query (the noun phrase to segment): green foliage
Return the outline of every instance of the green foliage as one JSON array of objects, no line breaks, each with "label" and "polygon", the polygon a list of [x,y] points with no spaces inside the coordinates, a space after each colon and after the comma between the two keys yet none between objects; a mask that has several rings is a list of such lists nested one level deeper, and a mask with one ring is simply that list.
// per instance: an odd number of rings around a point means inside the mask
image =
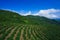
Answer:
[{"label": "green foliage", "polygon": [[[13,40],[14,37],[15,37],[16,32],[19,29],[19,32],[17,33],[16,38],[15,38],[16,40],[20,40],[21,38],[20,37],[22,35],[22,37],[24,40],[60,40],[60,23],[54,20],[43,17],[40,17],[40,16],[32,16],[32,15],[28,15],[28,16],[21,16],[21,15],[19,15],[18,13],[12,12],[11,11],[7,11],[7,10],[0,10],[0,40],[3,40],[6,39],[6,37],[7,37],[7,40]],[[15,27],[18,27],[13,31],[13,33],[11,33],[12,31]],[[7,37],[7,36],[9,36],[9,34],[11,33],[10,37]],[[10,28],[12,28],[10,29]],[[22,33],[24,33],[22,34]],[[19,28],[20,28],[20,29]],[[23,32],[22,32],[23,31]]]}]

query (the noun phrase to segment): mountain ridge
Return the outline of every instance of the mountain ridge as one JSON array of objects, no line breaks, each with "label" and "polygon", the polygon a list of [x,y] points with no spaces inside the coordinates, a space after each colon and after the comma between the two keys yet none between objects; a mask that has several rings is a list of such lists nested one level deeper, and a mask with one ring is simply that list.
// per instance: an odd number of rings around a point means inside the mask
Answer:
[{"label": "mountain ridge", "polygon": [[[17,22],[19,19],[20,21],[25,20],[25,21],[28,20],[34,22],[34,19],[36,21],[37,20],[37,21],[42,21],[43,20],[44,21],[45,20],[47,22],[47,21],[54,21],[45,17],[42,17],[42,16],[33,16],[33,15],[22,16],[18,14],[19,13],[11,12],[11,11],[7,11],[7,10],[0,10],[0,16],[5,16],[7,18],[7,15],[8,17],[11,17],[9,18],[10,19],[10,18],[17,18],[15,19]],[[29,17],[31,20],[29,20]],[[58,22],[54,20],[55,22]],[[5,12],[5,13],[2,13]],[[1,14],[3,14],[1,15]],[[3,15],[4,14],[4,15]],[[5,15],[6,15],[6,16]],[[1,17],[2,18],[2,17]],[[12,20],[12,19],[11,19]],[[37,22],[38,23],[38,22]]]},{"label": "mountain ridge", "polygon": [[[19,13],[11,12],[11,11],[0,10],[0,34],[2,35],[0,36],[1,37],[0,40],[5,40],[6,39],[6,40],[13,40],[16,39],[16,40],[24,39],[24,40],[29,40],[30,39],[30,40],[40,40],[41,39],[41,40],[60,40],[60,23],[58,23],[56,20],[49,19],[44,17],[40,17],[40,16],[32,16],[32,15],[28,15],[28,16],[22,16],[18,14]],[[14,38],[14,39],[13,39]]]}]

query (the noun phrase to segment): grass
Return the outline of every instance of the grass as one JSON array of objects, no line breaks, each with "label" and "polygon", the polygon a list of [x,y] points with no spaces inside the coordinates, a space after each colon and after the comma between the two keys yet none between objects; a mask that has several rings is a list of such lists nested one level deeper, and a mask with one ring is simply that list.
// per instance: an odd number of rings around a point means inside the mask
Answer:
[{"label": "grass", "polygon": [[[0,10],[0,40],[4,40],[6,38],[7,40],[14,40],[13,38],[15,37],[15,35],[18,29],[18,32],[17,34],[15,40],[25,39],[24,40],[60,40],[60,24],[58,22],[54,21],[54,20],[48,19],[44,17],[39,17],[39,16],[22,16],[18,14],[13,12],[9,12],[9,11],[3,11],[3,10],[2,11]],[[13,29],[15,30],[12,32]],[[23,30],[23,33],[22,33],[22,30]],[[16,27],[16,29],[14,29]],[[9,37],[7,37],[8,35]],[[19,29],[19,28],[21,28]],[[9,30],[7,31],[7,30]],[[1,34],[3,34],[1,35]],[[10,36],[9,35],[10,34]],[[21,37],[22,36],[22,38]],[[11,29],[10,29],[11,28]],[[24,29],[23,28],[24,28]],[[6,37],[7,37],[7,38]]]},{"label": "grass", "polygon": [[[18,25],[17,28],[13,32],[7,40],[13,40],[14,36],[19,28],[19,29],[19,32],[17,34],[16,38],[15,38],[16,40],[20,40],[21,32],[22,32],[22,30],[25,31],[23,32],[23,36],[22,36],[24,40],[29,40],[30,39],[30,40],[56,40],[57,39],[57,40],[60,40],[60,34],[59,34],[60,32],[59,32],[59,29],[57,27],[43,27],[38,25],[27,25],[27,24],[25,24],[23,25],[23,24],[20,24],[19,26],[18,24],[15,24]],[[16,26],[14,25],[13,26],[7,27],[4,28],[2,27],[3,29],[1,29],[1,34],[3,34],[2,37],[0,38],[0,40],[4,40],[9,35],[9,33],[11,33],[13,29],[14,29]],[[10,30],[9,28],[11,28]],[[23,28],[25,29],[23,30]],[[4,30],[5,32],[3,32]],[[20,28],[20,29],[19,29]],[[9,29],[9,30],[8,29]],[[8,30],[8,31],[7,31]],[[58,30],[58,31],[57,31]],[[26,36],[27,35],[27,36]]]}]

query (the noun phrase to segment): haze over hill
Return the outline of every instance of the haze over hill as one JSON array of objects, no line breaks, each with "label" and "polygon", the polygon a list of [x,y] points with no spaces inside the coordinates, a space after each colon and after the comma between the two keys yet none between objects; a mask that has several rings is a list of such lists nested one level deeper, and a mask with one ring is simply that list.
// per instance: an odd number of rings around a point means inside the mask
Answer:
[{"label": "haze over hill", "polygon": [[28,11],[26,12],[25,10],[17,11],[9,9],[4,9],[2,10],[7,10],[15,12],[23,16],[31,15],[36,16],[41,16],[51,19],[60,19],[60,15],[59,12],[60,14],[60,9],[56,9],[53,8],[49,9],[40,10],[36,12]]},{"label": "haze over hill", "polygon": [[26,16],[22,16],[15,12],[10,11],[6,10],[0,10],[0,40],[60,40],[60,23],[55,20],[50,19],[40,16],[42,17],[38,16],[34,16],[30,15]]}]

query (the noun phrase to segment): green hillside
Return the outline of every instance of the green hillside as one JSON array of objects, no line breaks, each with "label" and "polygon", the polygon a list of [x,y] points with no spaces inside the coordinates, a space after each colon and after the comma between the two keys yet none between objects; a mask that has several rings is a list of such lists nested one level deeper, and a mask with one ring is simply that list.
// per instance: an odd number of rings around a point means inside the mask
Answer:
[{"label": "green hillside", "polygon": [[27,15],[29,16],[22,16],[15,12],[13,12],[5,10],[0,10],[0,40],[60,40],[60,23],[54,20],[43,17],[37,16]]}]

